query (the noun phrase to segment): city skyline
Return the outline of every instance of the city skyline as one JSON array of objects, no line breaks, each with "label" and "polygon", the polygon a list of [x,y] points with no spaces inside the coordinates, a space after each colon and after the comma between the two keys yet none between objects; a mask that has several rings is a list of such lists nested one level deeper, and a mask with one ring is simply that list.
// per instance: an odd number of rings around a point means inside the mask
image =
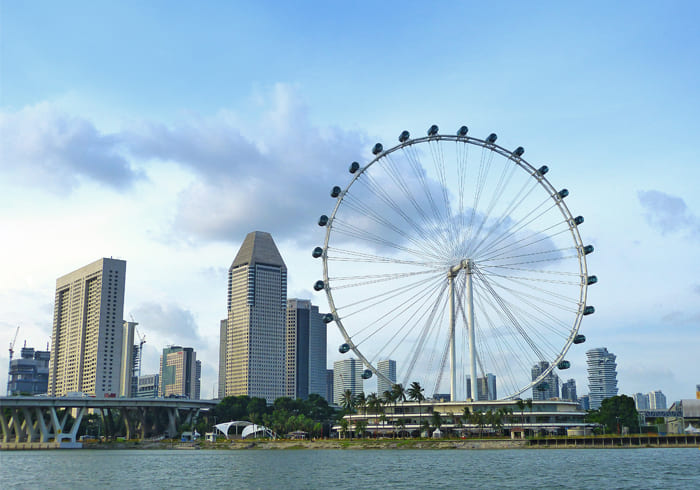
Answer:
[{"label": "city skyline", "polygon": [[[101,256],[127,259],[130,273],[124,300],[124,319],[132,315],[149,342],[144,345],[144,373],[157,373],[160,348],[173,344],[194,346],[203,361],[202,397],[216,395],[219,323],[225,316],[226,267],[250,230],[263,229],[275,235],[289,270],[288,297],[304,298],[328,312],[326,297],[311,288],[323,273],[309,252],[324,239],[314,220],[331,210],[330,187],[347,183],[349,161],[369,162],[375,141],[391,147],[403,129],[422,135],[434,123],[450,134],[464,123],[477,138],[496,132],[503,147],[525,146],[528,161],[549,166],[552,181],[571,190],[568,203],[586,218],[580,233],[597,248],[588,265],[601,282],[590,289],[588,301],[597,311],[580,326],[589,341],[571,349],[566,377],[577,380],[579,396],[587,392],[585,350],[603,345],[618,356],[618,393],[630,394],[661,389],[670,402],[693,397],[700,365],[693,347],[700,343],[700,266],[695,256],[700,237],[700,196],[696,194],[700,100],[697,84],[700,40],[692,21],[700,12],[697,3],[678,3],[683,16],[660,5],[614,6],[588,10],[571,5],[532,6],[506,2],[486,12],[463,6],[435,6],[419,17],[397,4],[313,7],[251,6],[248,13],[216,2],[193,13],[179,7],[55,5],[47,2],[39,8],[7,3],[2,15],[3,79],[0,113],[0,185],[6,205],[0,212],[5,262],[0,270],[1,326],[6,344],[19,324],[18,345],[44,346],[51,336],[55,279]],[[131,26],[134,17],[142,20],[126,44],[116,39],[104,21]],[[340,333],[328,326],[328,365],[339,359]],[[1,349],[0,382],[7,383],[8,351]]]}]

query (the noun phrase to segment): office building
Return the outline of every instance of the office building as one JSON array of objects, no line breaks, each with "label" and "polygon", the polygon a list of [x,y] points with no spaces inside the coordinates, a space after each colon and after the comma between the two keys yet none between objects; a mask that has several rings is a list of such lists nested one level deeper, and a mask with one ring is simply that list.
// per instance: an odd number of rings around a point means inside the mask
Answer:
[{"label": "office building", "polygon": [[286,397],[306,399],[311,392],[325,397],[326,391],[326,325],[323,321],[317,306],[312,305],[309,300],[289,299],[287,303],[286,352]]},{"label": "office building", "polygon": [[334,371],[331,369],[326,369],[326,392],[324,397],[329,404],[334,404],[334,388],[333,384],[334,380]]},{"label": "office building", "polygon": [[580,397],[578,401],[580,406],[582,410],[590,410],[590,399],[589,395],[584,395]]},{"label": "office building", "polygon": [[270,404],[280,397],[285,396],[285,353],[287,274],[286,266],[270,234],[257,231],[247,235],[229,270],[228,279],[228,311],[226,341],[226,369],[225,396],[245,395],[264,398]]},{"label": "office building", "polygon": [[159,388],[159,397],[180,396],[192,399],[200,399],[201,361],[196,360],[196,354],[193,348],[177,346],[171,346],[163,349],[163,353],[160,359]]},{"label": "office building", "polygon": [[[496,376],[492,373],[488,373],[482,377],[477,377],[477,401],[481,401],[496,400],[497,398]],[[466,379],[467,399],[472,399],[471,386],[471,378],[467,374]]]},{"label": "office building", "polygon": [[50,355],[50,351],[35,351],[34,348],[26,347],[26,341],[24,346],[21,350],[20,358],[10,360],[10,369],[8,377],[8,396],[19,395],[29,395],[46,394],[48,389],[48,374]]},{"label": "office building", "polygon": [[576,383],[575,379],[570,379],[563,383],[562,382],[561,391],[561,399],[566,400],[576,401],[578,400],[577,396]]},{"label": "office building", "polygon": [[333,404],[340,406],[342,403],[342,397],[346,390],[350,390],[353,396],[357,396],[361,392],[363,392],[363,377],[362,379],[363,367],[362,362],[354,358],[351,358],[335,361],[333,371],[334,375],[333,380]]},{"label": "office building", "polygon": [[667,401],[665,395],[659,390],[651,392],[648,393],[649,405],[650,410],[665,410],[667,407]]},{"label": "office building", "polygon": [[[540,382],[533,386],[533,400],[549,400],[555,398],[559,398],[559,379],[552,369]],[[549,368],[549,363],[545,361],[540,361],[531,368],[531,378],[533,381],[539,377],[545,370]]]},{"label": "office building", "polygon": [[638,411],[643,410],[650,410],[649,398],[648,394],[637,393],[631,396],[633,397],[635,403],[635,407]]},{"label": "office building", "polygon": [[396,383],[396,360],[382,360],[377,362],[376,368],[379,373],[385,376],[389,379],[389,383],[377,375],[377,394],[382,395],[386,391],[392,391],[393,387]]},{"label": "office building", "polygon": [[219,361],[218,382],[218,399],[223,399],[226,395],[226,362],[227,334],[227,325],[228,323],[227,319],[222,319],[220,323]]},{"label": "office building", "polygon": [[121,359],[120,386],[119,397],[133,397],[137,389],[139,371],[140,355],[140,345],[134,345],[134,337],[135,327],[139,323],[124,321],[123,324]]},{"label": "office building", "polygon": [[618,391],[617,386],[616,359],[615,355],[607,351],[607,348],[597,348],[587,351],[587,367],[589,386],[590,409],[595,410],[599,409],[603,400],[617,395]]},{"label": "office building", "polygon": [[131,396],[138,398],[157,398],[159,395],[159,373],[151,374],[138,376],[137,381],[137,388],[135,394]]},{"label": "office building", "polygon": [[123,312],[126,262],[118,259],[103,258],[57,279],[56,286],[51,350],[49,368],[48,395],[61,396],[71,392],[81,392],[101,397],[107,393],[117,394],[120,390],[121,352],[123,341]]}]

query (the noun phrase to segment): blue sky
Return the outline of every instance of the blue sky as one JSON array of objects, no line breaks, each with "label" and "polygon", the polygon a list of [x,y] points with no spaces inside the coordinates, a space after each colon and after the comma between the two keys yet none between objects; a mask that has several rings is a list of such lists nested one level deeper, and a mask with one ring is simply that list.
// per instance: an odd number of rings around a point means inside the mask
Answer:
[{"label": "blue sky", "polygon": [[[247,232],[260,228],[273,234],[290,270],[289,296],[310,297],[324,309],[327,300],[310,289],[321,272],[308,250],[323,239],[313,219],[331,209],[327,188],[346,182],[348,161],[368,161],[373,142],[392,143],[403,128],[420,135],[434,122],[449,132],[466,123],[475,137],[496,132],[503,147],[525,146],[529,162],[551,166],[550,181],[571,191],[568,206],[585,217],[584,240],[597,246],[588,268],[601,279],[588,297],[598,312],[583,322],[587,348],[605,346],[617,355],[621,393],[661,389],[672,400],[692,397],[699,371],[700,319],[700,199],[697,194],[700,172],[699,7],[696,2],[545,3],[397,2],[298,3],[174,2],[0,2],[0,7],[0,201],[0,330],[7,339],[20,324],[20,340],[39,347],[49,339],[55,278],[105,255],[127,259],[126,316],[133,313],[148,338],[146,368],[157,369],[157,349],[170,342],[196,346],[205,362],[203,393],[208,395],[215,380],[219,319],[225,317],[225,272]],[[584,350],[578,347],[569,357],[579,393],[587,393]],[[334,332],[328,336],[332,355],[339,337]],[[0,365],[6,365],[7,350],[1,350]]]}]

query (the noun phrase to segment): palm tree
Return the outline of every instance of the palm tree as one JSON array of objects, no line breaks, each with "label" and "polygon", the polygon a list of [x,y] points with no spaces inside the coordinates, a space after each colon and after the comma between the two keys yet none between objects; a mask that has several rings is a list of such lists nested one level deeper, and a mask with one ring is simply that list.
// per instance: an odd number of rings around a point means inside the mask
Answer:
[{"label": "palm tree", "polygon": [[398,421],[397,412],[397,405],[399,401],[404,402],[406,401],[406,391],[402,384],[394,384],[392,387],[392,396],[394,404],[394,417],[396,421]]},{"label": "palm tree", "polygon": [[358,437],[363,437],[367,427],[367,421],[365,420],[358,420],[355,425],[356,435],[357,433]]},{"label": "palm tree", "polygon": [[528,398],[526,401],[526,405],[528,408],[530,412],[530,414],[532,413],[533,401],[531,398]]},{"label": "palm tree", "polygon": [[351,390],[347,389],[342,393],[341,398],[341,406],[348,412],[352,412],[355,406],[355,399]]},{"label": "palm tree", "polygon": [[339,421],[341,437],[347,434],[349,426],[349,423],[347,419],[343,418]]},{"label": "palm tree", "polygon": [[[412,383],[408,390],[408,395],[409,399],[413,401],[417,401],[419,405],[419,426],[422,422],[422,418],[421,403],[426,398],[423,394],[424,390],[417,381]],[[420,428],[419,433],[420,435]]]},{"label": "palm tree", "polygon": [[367,399],[365,395],[364,391],[362,391],[356,395],[354,400],[355,404],[355,407],[363,408],[363,412],[366,417],[367,401]]},{"label": "palm tree", "polygon": [[402,432],[404,431],[406,424],[404,419],[401,419],[397,420],[395,425],[398,430],[398,436],[400,437]]},{"label": "palm tree", "polygon": [[442,425],[443,421],[441,415],[438,411],[434,411],[431,416],[432,424],[435,428],[435,429],[439,431]]},{"label": "palm tree", "polygon": [[526,404],[522,399],[518,399],[516,403],[516,405],[520,411],[521,413],[521,423],[522,429],[524,432],[524,409],[526,405]]},{"label": "palm tree", "polygon": [[471,419],[471,412],[468,406],[466,406],[463,408],[462,419],[464,422],[465,423],[470,423]]}]

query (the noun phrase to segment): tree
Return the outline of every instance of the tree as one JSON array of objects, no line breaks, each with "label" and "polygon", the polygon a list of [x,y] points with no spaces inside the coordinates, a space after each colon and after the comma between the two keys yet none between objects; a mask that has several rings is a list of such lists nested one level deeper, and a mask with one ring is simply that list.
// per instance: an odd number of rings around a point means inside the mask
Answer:
[{"label": "tree", "polygon": [[359,437],[364,437],[364,434],[367,428],[367,421],[365,420],[358,420],[355,425],[356,436],[357,434],[358,436]]},{"label": "tree", "polygon": [[347,434],[349,426],[349,423],[347,419],[343,418],[342,418],[339,423],[340,427],[341,438]]},{"label": "tree", "polygon": [[355,406],[355,400],[351,390],[347,389],[342,393],[341,398],[341,405],[346,412],[352,412]]},{"label": "tree", "polygon": [[419,406],[419,426],[422,422],[422,418],[421,403],[425,398],[423,394],[424,390],[417,381],[412,383],[408,390],[408,395],[409,399],[413,401],[417,401]]},{"label": "tree", "polygon": [[432,425],[436,430],[440,430],[441,427],[443,423],[443,420],[441,414],[437,411],[433,411],[431,418]]},{"label": "tree", "polygon": [[396,427],[398,431],[398,436],[400,437],[402,432],[405,430],[406,424],[404,419],[398,419],[395,424]]},{"label": "tree", "polygon": [[591,411],[587,416],[588,421],[603,425],[606,433],[620,433],[623,426],[628,427],[631,433],[639,433],[639,417],[634,403],[634,399],[625,395],[620,395],[604,399],[599,410]]},{"label": "tree", "polygon": [[364,391],[359,392],[355,397],[355,407],[360,408],[362,408],[365,416],[366,416],[367,404],[367,399],[365,395]]},{"label": "tree", "polygon": [[516,403],[517,406],[520,411],[521,415],[521,426],[524,427],[524,413],[525,403],[522,399],[518,399]]}]

